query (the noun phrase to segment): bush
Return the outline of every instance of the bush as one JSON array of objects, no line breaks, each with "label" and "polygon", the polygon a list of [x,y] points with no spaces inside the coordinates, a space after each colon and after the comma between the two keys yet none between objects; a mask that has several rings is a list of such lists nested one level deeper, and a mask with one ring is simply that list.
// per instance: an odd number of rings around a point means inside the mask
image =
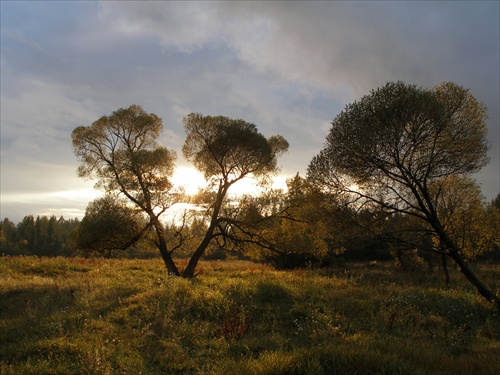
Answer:
[{"label": "bush", "polygon": [[395,265],[400,268],[404,271],[415,272],[422,272],[425,267],[425,259],[418,255],[418,250],[414,249],[412,250],[403,250],[397,251],[395,259]]},{"label": "bush", "polygon": [[321,264],[321,260],[313,255],[305,253],[280,253],[276,255],[267,255],[265,258],[265,262],[271,265],[278,270],[287,270],[303,268],[310,268],[316,265]]}]

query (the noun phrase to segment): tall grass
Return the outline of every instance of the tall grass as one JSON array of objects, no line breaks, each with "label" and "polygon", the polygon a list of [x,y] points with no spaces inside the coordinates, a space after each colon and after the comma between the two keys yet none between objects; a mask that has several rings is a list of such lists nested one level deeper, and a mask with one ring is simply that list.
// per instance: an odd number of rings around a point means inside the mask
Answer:
[{"label": "tall grass", "polygon": [[[455,271],[453,288],[445,290],[439,274],[406,273],[396,272],[389,264],[355,265],[345,269],[310,271],[275,271],[263,265],[244,262],[206,262],[201,264],[197,277],[192,280],[169,277],[160,260],[123,260],[4,257],[0,259],[0,374],[338,374],[500,374],[500,319],[495,309],[479,297]],[[480,271],[490,285],[498,285],[498,266],[482,266]]]}]

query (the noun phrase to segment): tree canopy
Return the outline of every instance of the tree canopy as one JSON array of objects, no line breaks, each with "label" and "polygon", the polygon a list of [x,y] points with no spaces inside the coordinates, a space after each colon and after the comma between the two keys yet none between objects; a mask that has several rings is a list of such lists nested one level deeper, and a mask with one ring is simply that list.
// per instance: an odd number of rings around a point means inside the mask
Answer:
[{"label": "tree canopy", "polygon": [[[480,170],[489,160],[487,155],[488,147],[486,140],[487,128],[485,122],[487,116],[485,107],[475,99],[469,91],[453,83],[444,83],[432,90],[397,82],[387,84],[346,107],[334,120],[324,148],[311,162],[308,169],[308,176],[321,185],[359,194],[363,191],[373,199],[379,195],[378,202],[406,211],[429,211],[433,202],[427,202],[425,197],[429,184],[440,180],[444,184],[447,176],[462,174],[469,175]],[[360,189],[349,189],[354,186]]]},{"label": "tree canopy", "polygon": [[78,176],[85,178],[97,178],[97,186],[108,192],[120,192],[149,214],[154,210],[164,210],[171,205],[170,196],[166,194],[172,187],[170,180],[174,170],[175,152],[159,145],[157,140],[163,128],[161,119],[153,114],[147,114],[139,105],[133,105],[128,108],[115,111],[111,116],[104,116],[89,126],[81,126],[74,129],[72,136],[74,152],[81,163],[78,169]]},{"label": "tree canopy", "polygon": [[268,176],[278,171],[276,158],[288,150],[288,143],[282,136],[276,135],[266,139],[257,129],[255,125],[240,119],[233,119],[222,116],[204,116],[198,113],[192,113],[184,118],[185,129],[187,136],[182,149],[184,155],[198,170],[202,172],[207,180],[215,180],[233,183],[247,176],[260,177]]}]

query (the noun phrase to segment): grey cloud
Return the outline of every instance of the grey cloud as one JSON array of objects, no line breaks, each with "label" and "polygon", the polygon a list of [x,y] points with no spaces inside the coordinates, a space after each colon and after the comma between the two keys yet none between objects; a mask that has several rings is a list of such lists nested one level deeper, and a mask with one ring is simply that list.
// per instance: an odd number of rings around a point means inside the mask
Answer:
[{"label": "grey cloud", "polygon": [[[180,4],[151,3],[147,6],[113,4],[114,10],[139,30],[157,35],[164,44],[190,53],[212,43],[223,43],[233,50],[240,61],[251,70],[265,74],[269,72],[290,82],[296,82],[296,89],[312,85],[328,92],[332,102],[336,99],[346,103],[389,81],[402,80],[431,88],[443,81],[454,81],[467,87],[489,107],[492,164],[485,169],[482,176],[498,175],[499,158],[498,134],[499,70],[499,4],[492,2],[351,2],[224,2],[191,3],[186,7]],[[330,119],[338,113],[338,106],[332,105]],[[492,187],[487,195],[495,194]]]},{"label": "grey cloud", "polygon": [[[184,136],[181,118],[193,111],[242,118],[255,123],[265,135],[282,134],[291,142],[290,153],[281,160],[284,173],[304,172],[310,159],[321,148],[331,120],[351,101],[390,80],[401,80],[429,87],[448,80],[462,84],[488,106],[492,162],[480,176],[487,196],[492,197],[500,191],[498,172],[500,163],[499,148],[499,4],[495,2],[307,2],[151,2],[38,2],[33,10],[24,3],[10,2],[2,5],[2,125],[2,193],[59,190],[79,183],[74,170],[77,164],[71,150],[70,132],[78,125],[87,125],[119,108],[135,103],[163,118],[166,130],[161,141],[178,152],[180,165],[185,165],[180,152]],[[53,178],[46,179],[30,160],[62,167],[46,170]],[[33,176],[31,185],[20,174]],[[32,18],[35,7],[41,16]]]},{"label": "grey cloud", "polygon": [[114,30],[125,35],[149,34],[157,36],[166,47],[174,47],[184,51],[191,51],[201,46],[219,34],[220,24],[216,21],[214,4],[209,2],[186,2],[182,3],[174,2],[100,2],[100,16],[107,22],[111,23]]},{"label": "grey cloud", "polygon": [[239,59],[249,66],[261,71],[270,70],[275,74],[289,80],[323,88],[345,100],[351,100],[390,80],[403,80],[431,87],[443,81],[452,80],[472,88],[476,82],[484,83],[498,80],[498,71],[493,79],[483,75],[495,73],[495,67],[498,63],[498,4],[487,2],[330,2],[300,2],[209,2],[165,3],[160,2],[138,3],[103,3],[107,22],[114,22],[123,33],[131,32],[155,35],[165,44],[187,52],[199,49],[211,43],[223,43],[236,53]]}]

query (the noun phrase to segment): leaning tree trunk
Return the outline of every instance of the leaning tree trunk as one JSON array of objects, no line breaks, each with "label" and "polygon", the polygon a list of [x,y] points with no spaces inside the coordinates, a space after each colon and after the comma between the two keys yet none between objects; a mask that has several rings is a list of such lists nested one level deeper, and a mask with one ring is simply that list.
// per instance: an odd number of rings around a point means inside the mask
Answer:
[{"label": "leaning tree trunk", "polygon": [[169,275],[178,276],[180,276],[179,272],[167,248],[165,238],[164,240],[163,236],[158,235],[158,246],[163,260],[167,268]]},{"label": "leaning tree trunk", "polygon": [[187,266],[181,275],[185,278],[191,278],[194,276],[194,272],[199,260],[204,253],[210,242],[211,241],[214,229],[210,226],[202,241],[195,251],[191,257]]},{"label": "leaning tree trunk", "polygon": [[157,217],[153,223],[157,237],[158,241],[157,245],[161,254],[163,260],[167,268],[169,275],[180,276],[179,272],[168,250],[164,235],[163,226],[159,221]]},{"label": "leaning tree trunk", "polygon": [[437,231],[442,243],[447,250],[447,254],[453,259],[464,275],[467,279],[485,299],[494,304],[496,308],[500,311],[500,298],[484,284],[479,280],[471,269],[467,264],[461,255],[458,248],[455,244],[453,240],[449,237],[440,225],[434,226]]},{"label": "leaning tree trunk", "polygon": [[203,239],[196,250],[193,254],[186,268],[183,272],[182,276],[185,278],[191,278],[194,276],[194,272],[199,260],[204,253],[209,244],[213,237],[213,234],[216,228],[218,217],[221,210],[222,204],[225,196],[231,184],[226,181],[220,183],[218,190],[216,199],[211,217],[210,224],[205,235]]},{"label": "leaning tree trunk", "polygon": [[500,298],[485,285],[479,280],[467,264],[457,251],[450,252],[450,254],[464,275],[474,286],[480,294],[490,302],[494,304],[500,312]]}]

